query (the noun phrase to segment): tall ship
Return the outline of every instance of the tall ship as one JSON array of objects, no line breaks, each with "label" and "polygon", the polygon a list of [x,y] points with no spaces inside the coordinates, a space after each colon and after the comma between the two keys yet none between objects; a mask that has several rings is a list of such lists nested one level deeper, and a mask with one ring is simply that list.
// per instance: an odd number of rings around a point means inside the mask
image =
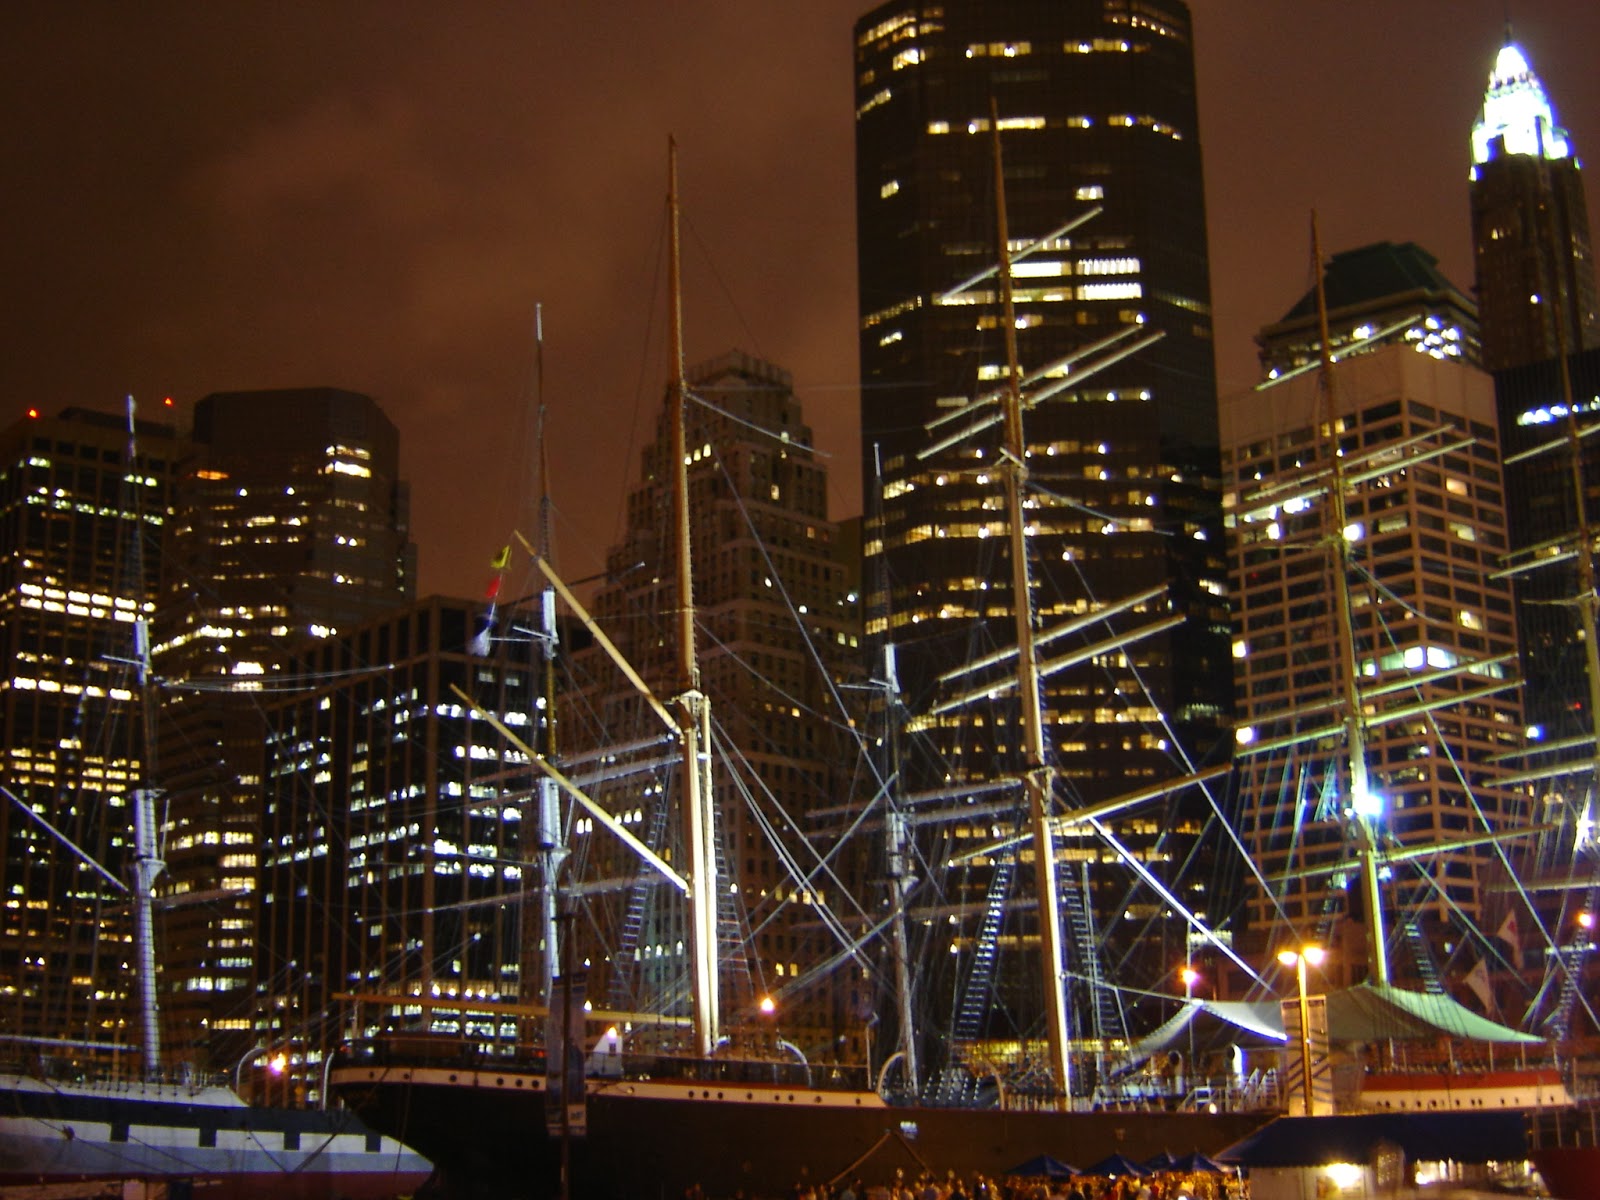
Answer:
[{"label": "tall ship", "polygon": [[[35,1036],[36,1031],[12,1029],[2,1040],[7,1057],[0,1069],[0,1190],[31,1195],[175,1195],[184,1188],[222,1199],[255,1196],[383,1198],[410,1193],[431,1178],[431,1164],[404,1144],[367,1126],[351,1110],[251,1106],[225,1079],[202,1078],[165,1061],[158,997],[154,889],[164,867],[157,818],[158,798],[150,785],[154,741],[151,715],[159,682],[152,671],[146,607],[131,604],[110,627],[131,640],[111,648],[103,667],[114,674],[134,716],[132,760],[139,765],[123,799],[132,819],[131,883],[125,883],[49,822],[49,814],[71,805],[30,807],[7,789],[5,799],[49,834],[49,855],[125,894],[132,919],[131,969],[138,996],[136,1035],[131,1043]],[[126,453],[117,457],[126,490],[137,495],[149,466],[139,458],[133,401],[128,401]],[[96,923],[86,903],[79,905],[85,926]],[[119,1057],[132,1050],[135,1061],[125,1066]],[[111,598],[96,596],[94,603],[111,608]]]},{"label": "tall ship", "polygon": [[[518,1007],[401,991],[345,997],[374,1013],[330,1069],[330,1088],[377,1127],[410,1141],[439,1164],[447,1183],[486,1194],[622,1196],[700,1186],[711,1192],[775,1195],[803,1179],[955,1173],[997,1176],[1042,1151],[1093,1162],[1111,1145],[1136,1158],[1170,1148],[1213,1152],[1267,1120],[1277,1099],[1262,1081],[1206,1092],[1187,1071],[1156,1070],[1150,1051],[1090,1034],[1069,1013],[1064,922],[1041,921],[1019,936],[1016,913],[1076,911],[1058,895],[1057,840],[1066,823],[1086,824],[1226,773],[1218,768],[1068,815],[1043,737],[1039,677],[1066,659],[1117,653],[1170,622],[1155,591],[1106,606],[1110,615],[1140,614],[1132,629],[1097,642],[1101,613],[1049,630],[1023,605],[1011,626],[1012,643],[948,682],[951,708],[997,694],[1017,710],[1031,768],[936,796],[898,794],[895,731],[940,716],[896,712],[892,657],[871,673],[807,687],[767,626],[782,611],[841,639],[804,589],[816,523],[752,540],[738,569],[714,557],[719,546],[749,539],[763,505],[790,490],[820,495],[798,427],[753,400],[690,387],[681,355],[675,164],[669,188],[670,374],[665,415],[629,513],[656,509],[659,524],[615,553],[611,574],[648,576],[626,604],[602,583],[593,616],[552,566],[544,541],[523,543],[543,582],[533,613],[540,646],[555,644],[557,599],[573,614],[593,648],[628,680],[631,708],[546,689],[546,712],[594,707],[616,742],[593,752],[554,746],[550,721],[526,739],[463,691],[460,698],[539,774],[523,819],[539,881],[522,903],[530,965],[545,964]],[[793,710],[818,738],[839,737],[833,798],[798,817],[741,796],[719,766],[740,713],[712,712],[699,647],[708,643],[724,658],[743,641],[762,689],[744,704]],[[1045,372],[1023,377],[1013,351],[1010,379],[972,404],[973,429],[930,429],[929,442],[981,433],[1002,441],[993,481],[995,524],[1009,533],[1016,594],[1028,594],[1024,415]],[[916,928],[962,923],[958,1002],[946,1014],[944,1038],[928,1038],[916,994],[934,991],[933,964],[918,958]],[[773,595],[747,629],[735,627],[732,604],[698,604],[697,579],[754,574]],[[606,962],[574,950],[573,926],[599,928],[608,895],[622,914]],[[1136,326],[1074,355],[1075,379],[1138,349]],[[1023,992],[1037,1017],[1020,1035],[996,1038],[984,1016]],[[975,868],[990,877],[974,910],[932,877]],[[756,838],[792,835],[785,876],[762,878]],[[930,861],[926,833],[960,824],[966,856]],[[601,614],[626,624],[669,614],[647,637],[611,635]],[[472,1034],[498,1015],[524,1032],[515,1045]],[[829,688],[868,696],[864,709],[828,716]],[[827,998],[810,1010],[809,1055],[792,1032],[812,988]],[[999,265],[982,277],[1007,289],[1013,272],[1003,224]],[[712,439],[720,421],[758,447],[726,451]],[[656,657],[637,667],[616,648],[624,640]],[[1032,969],[1027,979],[1000,971],[1006,952]],[[1099,936],[1081,911],[1075,949]],[[594,849],[603,833],[637,862]],[[767,953],[747,949],[776,929]]]}]

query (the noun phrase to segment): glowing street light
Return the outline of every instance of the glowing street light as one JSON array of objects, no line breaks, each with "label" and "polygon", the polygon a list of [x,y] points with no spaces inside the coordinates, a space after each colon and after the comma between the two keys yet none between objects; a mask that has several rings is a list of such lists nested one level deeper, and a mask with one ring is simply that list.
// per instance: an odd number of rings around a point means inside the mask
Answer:
[{"label": "glowing street light", "polygon": [[1289,948],[1280,951],[1277,957],[1282,965],[1295,967],[1297,980],[1304,1115],[1313,1116],[1312,1056],[1307,989],[1307,965],[1319,966],[1326,960],[1326,951],[1317,945],[1306,945],[1297,950]]},{"label": "glowing street light", "polygon": [[[1179,972],[1179,977],[1184,987],[1186,1009],[1192,1007],[1193,999],[1193,988],[1201,979],[1200,973],[1191,964],[1186,962]],[[1190,1012],[1188,1021],[1189,1047],[1188,1073],[1192,1082],[1195,1071],[1195,1047],[1194,1014]]]}]

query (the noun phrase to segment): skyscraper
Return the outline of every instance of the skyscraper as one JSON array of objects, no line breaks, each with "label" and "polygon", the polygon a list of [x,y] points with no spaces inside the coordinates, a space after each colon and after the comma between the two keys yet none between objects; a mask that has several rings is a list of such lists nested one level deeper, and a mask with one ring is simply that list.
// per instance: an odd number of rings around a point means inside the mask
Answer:
[{"label": "skyscraper", "polygon": [[1600,405],[1600,320],[1597,316],[1596,277],[1582,174],[1573,139],[1558,125],[1552,104],[1522,50],[1508,39],[1497,55],[1481,117],[1472,130],[1471,204],[1486,365],[1494,370],[1516,598],[1529,734],[1522,776],[1533,789],[1544,832],[1518,853],[1521,872],[1534,898],[1523,927],[1538,925],[1558,950],[1531,960],[1545,967],[1545,977],[1535,983],[1543,1029],[1564,1035],[1580,978],[1594,979],[1593,934],[1578,919],[1588,915],[1600,869],[1594,832],[1595,695],[1600,683],[1593,665],[1595,594],[1594,535],[1600,448],[1589,434]]},{"label": "skyscraper", "polygon": [[[12,1035],[138,1048],[131,918],[122,880],[133,853],[132,794],[149,768],[146,716],[135,674],[136,623],[149,620],[155,607],[163,530],[170,513],[172,476],[181,445],[171,425],[71,407],[54,418],[33,413],[0,432],[0,644],[5,664],[0,682],[0,839],[5,903],[0,916],[0,1023]],[[137,1055],[126,1055],[122,1064],[137,1072]]]},{"label": "skyscraper", "polygon": [[[861,759],[836,686],[852,677],[859,646],[853,562],[827,512],[826,467],[816,454],[787,370],[735,350],[688,370],[689,511],[701,682],[716,721],[714,789],[719,841],[718,882],[723,1008],[731,1032],[748,1032],[763,998],[776,1000],[771,1026],[817,1062],[860,1052],[861,1012],[844,1019],[857,969],[854,959],[832,972],[844,902],[835,863],[824,869],[796,835],[826,836],[814,814],[842,806],[858,790]],[[592,893],[580,934],[597,1004],[635,1012],[682,993],[688,967],[683,907],[676,894],[591,819],[576,821],[567,878],[625,880],[627,888]],[[669,407],[664,406],[627,504],[627,529],[607,557],[608,573],[591,606],[597,622],[663,701],[678,689],[676,563]],[[578,656],[584,695],[564,711],[562,748],[578,766],[603,761],[611,770],[590,768],[594,798],[650,845],[665,845],[671,862],[685,861],[684,841],[667,815],[677,791],[656,717],[595,649]],[[643,753],[648,772],[626,764]]]},{"label": "skyscraper", "polygon": [[167,687],[162,714],[162,780],[167,792],[168,906],[163,924],[168,1001],[179,1051],[232,1063],[250,1043],[249,991],[255,962],[253,890],[259,855],[264,699],[306,683],[283,676],[293,650],[300,641],[331,636],[412,599],[415,585],[415,549],[409,538],[409,492],[399,473],[399,432],[370,397],[329,387],[213,394],[200,400],[194,411],[194,452],[179,472],[158,631],[158,664]]},{"label": "skyscraper", "polygon": [[[1025,408],[1026,540],[1032,575],[1028,604],[1048,626],[1154,590],[1130,612],[1070,638],[1074,649],[1158,617],[1177,616],[1174,629],[1048,673],[1043,699],[1047,756],[1056,768],[1053,808],[1067,811],[1227,759],[1230,680],[1207,244],[1190,12],[1182,0],[904,0],[875,7],[855,25],[856,165],[862,429],[867,520],[864,563],[869,638],[896,647],[899,683],[914,724],[902,775],[906,787],[968,789],[942,803],[947,814],[969,808],[984,780],[1029,766],[1015,689],[935,712],[935,698],[963,686],[940,677],[1015,641],[1008,524],[999,491],[1001,426],[984,417],[1008,377],[1008,333],[1023,377],[1054,394]],[[1169,904],[1115,862],[1123,851],[1171,882],[1210,810],[1195,794],[1126,815],[1119,852],[1081,825],[1063,835],[1062,874],[1092,895],[1090,928],[1143,954],[1123,964],[1122,978],[1173,979],[1185,956],[1185,928]],[[1019,806],[999,799],[932,836],[969,847],[1017,824]],[[1161,340],[1092,374],[1065,360],[1111,337],[1157,332]],[[985,953],[974,922],[927,924],[951,963]],[[1013,258],[1014,313],[1008,328],[994,274],[1002,214]],[[989,904],[1009,905],[1004,937],[1015,947],[1037,939],[1032,908],[992,893]],[[1012,1018],[1022,1039],[1034,1028],[1002,985],[988,1037]],[[965,908],[975,921],[1002,872],[972,880]],[[1184,904],[1205,910],[1204,884],[1194,878],[1180,890]],[[996,206],[995,133],[1004,163],[1004,213]],[[1066,955],[1075,976],[1088,969],[1078,947]]]},{"label": "skyscraper", "polygon": [[1485,367],[1493,372],[1600,345],[1595,270],[1581,166],[1567,132],[1557,124],[1554,109],[1525,55],[1509,37],[1496,57],[1480,115],[1471,132],[1471,216]]},{"label": "skyscraper", "polygon": [[[1367,911],[1354,861],[1362,843],[1357,820],[1371,820],[1384,843],[1433,846],[1500,830],[1527,820],[1517,796],[1494,785],[1508,770],[1492,761],[1521,745],[1522,709],[1514,662],[1516,645],[1509,581],[1494,576],[1507,544],[1491,381],[1482,372],[1399,343],[1353,357],[1336,368],[1335,412],[1317,376],[1309,374],[1224,400],[1222,411],[1235,614],[1235,644],[1244,842],[1263,877],[1248,892],[1252,948],[1260,952],[1287,941],[1337,946],[1328,970],[1359,980],[1372,956],[1361,932]],[[1461,938],[1455,922],[1499,920],[1494,852],[1480,845],[1395,866],[1381,890],[1395,978],[1432,987],[1430,950]],[[1329,549],[1339,536],[1328,484],[1334,438],[1349,477],[1342,517],[1349,567]],[[1345,720],[1347,686],[1360,696],[1362,730],[1356,739]],[[1350,610],[1340,612],[1336,570],[1345,574]],[[1350,680],[1342,634],[1347,629],[1356,679]],[[1351,761],[1359,754],[1365,796]]]},{"label": "skyscraper", "polygon": [[[518,1000],[521,974],[535,965],[519,963],[521,923],[538,912],[521,836],[532,770],[498,729],[472,712],[457,690],[508,727],[529,735],[540,699],[527,639],[494,639],[481,654],[473,644],[483,606],[433,596],[331,637],[305,641],[295,661],[307,687],[267,701],[254,1037],[273,1055],[284,1054],[289,1068],[278,1076],[257,1069],[252,1090],[280,1101],[317,1094],[325,1055],[353,1030],[367,1037],[393,1027],[468,1035],[476,1045],[504,1045],[532,1033],[493,1006]],[[394,998],[344,1005],[333,998],[342,992]],[[476,1014],[465,1007],[475,999],[485,1004]]]},{"label": "skyscraper", "polygon": [[1561,1037],[1574,1008],[1573,982],[1587,975],[1586,994],[1596,971],[1593,934],[1582,922],[1590,915],[1600,883],[1600,842],[1596,836],[1595,680],[1590,626],[1596,611],[1594,544],[1600,474],[1600,446],[1590,432],[1600,408],[1600,347],[1496,372],[1494,379],[1505,468],[1507,518],[1513,552],[1508,562],[1513,574],[1528,728],[1526,754],[1517,764],[1535,795],[1541,835],[1518,849],[1519,874],[1532,895],[1534,911],[1523,918],[1523,928],[1547,932],[1560,952],[1528,957],[1529,968],[1543,968],[1544,979],[1530,982],[1543,1002],[1542,1029]]}]

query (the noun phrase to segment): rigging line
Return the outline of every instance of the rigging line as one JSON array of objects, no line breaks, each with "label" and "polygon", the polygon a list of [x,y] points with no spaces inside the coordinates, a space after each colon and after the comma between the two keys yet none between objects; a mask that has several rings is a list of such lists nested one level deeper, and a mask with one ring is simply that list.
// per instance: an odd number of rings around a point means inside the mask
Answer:
[{"label": "rigging line", "polygon": [[755,349],[756,356],[765,359],[765,353],[731,290],[717,268],[716,260],[711,256],[708,245],[699,235],[692,218],[685,218],[680,210],[679,215],[680,223],[687,224],[691,238],[702,254],[702,260],[708,269],[750,343]]},{"label": "rigging line", "polygon": [[[638,374],[635,382],[633,411],[627,423],[627,438],[623,458],[625,462],[633,461],[637,445],[637,431],[646,424],[641,420],[641,411],[647,386],[647,380],[657,378],[657,373],[650,364],[650,350],[656,326],[657,305],[653,302],[646,306],[646,318],[638,365]],[[663,210],[657,230],[655,270],[649,294],[653,301],[662,284],[666,271],[667,246],[666,241],[670,214]],[[611,545],[623,544],[626,518],[627,498],[625,494],[619,497],[613,516]]]},{"label": "rigging line", "polygon": [[1170,890],[1111,833],[1100,819],[1096,818],[1087,822],[1122,860],[1138,874],[1183,917],[1189,926],[1204,936],[1208,942],[1243,969],[1249,976],[1259,982],[1263,982],[1262,977],[1203,921],[1186,907]]},{"label": "rigging line", "polygon": [[[801,867],[798,859],[782,841],[770,817],[754,802],[754,794],[743,774],[730,773],[730,781],[739,789],[747,808],[758,822],[792,881],[801,884],[807,893],[814,891],[815,875],[809,874]],[[784,806],[767,788],[765,783],[732,744],[720,722],[714,722],[714,728],[724,755],[735,759],[752,775],[766,797],[784,819],[790,830],[798,836],[842,895],[849,896],[858,915],[870,919],[856,898],[815,850],[804,833],[797,828]],[[842,922],[824,900],[814,904],[824,924],[843,945],[854,941]],[[759,928],[765,928],[778,914],[793,903],[791,897],[780,901]],[[871,969],[869,962],[857,959],[865,969]]]},{"label": "rigging line", "polygon": [[[1527,913],[1532,917],[1552,961],[1563,974],[1571,975],[1572,965],[1561,952],[1552,934],[1543,924],[1519,874],[1514,868],[1503,845],[1499,842],[1489,843],[1508,877],[1514,882],[1516,894],[1520,897]],[[1425,715],[1474,810],[1486,831],[1496,832],[1485,816],[1478,801],[1475,789],[1471,787],[1452,749],[1438,728],[1435,714],[1431,709]],[[1580,989],[1577,998],[1592,1021],[1600,1027],[1600,1018]]]},{"label": "rigging line", "polygon": [[1036,494],[1047,496],[1059,502],[1061,507],[1069,511],[1080,512],[1119,527],[1126,527],[1128,522],[1122,519],[1095,509],[1073,498],[1045,486],[1034,476],[1030,475],[1029,490]]},{"label": "rigging line", "polygon": [[[728,483],[740,515],[755,541],[768,572],[811,658],[813,665],[840,713],[848,719],[850,712],[829,669],[822,659],[810,632],[800,620],[800,614],[756,526],[743,497],[736,488],[720,452],[714,449],[714,457],[724,481]],[[855,742],[858,753],[868,761],[876,781],[881,788],[884,782],[863,735],[851,727],[848,732]]]},{"label": "rigging line", "polygon": [[[1232,822],[1227,819],[1208,784],[1202,782],[1198,786],[1233,846],[1247,864],[1254,880],[1272,900],[1280,919],[1286,922],[1291,919],[1281,900],[1270,888],[1260,867],[1243,843]],[[1132,657],[1127,657],[1127,668],[1133,675],[1150,706],[1156,711],[1158,722],[1176,751],[1181,765],[1190,773],[1194,773],[1196,769],[1187,749],[1171,727],[1167,715],[1160,707]],[[1080,563],[1074,558],[1072,565],[1085,594],[1092,603],[1099,603]]]},{"label": "rigging line", "polygon": [[[1412,603],[1396,593],[1367,567],[1358,562],[1352,562],[1350,566],[1366,585],[1409,615],[1421,622],[1442,629],[1454,629],[1453,625],[1449,622],[1430,617]],[[1387,631],[1390,623],[1380,616],[1380,623]],[[1398,648],[1398,644],[1390,632],[1391,647]]]},{"label": "rigging line", "polygon": [[[763,684],[771,693],[805,714],[825,723],[829,729],[839,732],[849,732],[851,728],[848,724],[837,720],[833,715],[817,709],[801,698],[774,683],[764,675],[737,650],[724,641],[704,622],[698,625],[700,633],[712,647],[723,652],[724,658],[743,669],[751,678]],[[774,629],[779,627],[767,624],[766,628]]]},{"label": "rigging line", "polygon": [[[684,395],[703,408],[721,417],[730,423],[750,430],[786,447],[792,447],[818,458],[834,458],[830,452],[824,451],[809,443],[792,440],[787,432],[775,431],[750,419],[741,417],[719,406],[690,387]],[[756,390],[778,391],[782,389],[769,387],[764,389],[749,389]]]},{"label": "rigging line", "polygon": [[[1433,893],[1458,919],[1477,945],[1481,956],[1486,951],[1492,952],[1496,960],[1505,968],[1512,968],[1512,963],[1493,943],[1496,939],[1484,933],[1449,893],[1445,884],[1422,869],[1419,860],[1412,860],[1423,891]],[[1397,929],[1391,939],[1398,945],[1403,943],[1405,933]],[[1528,995],[1525,987],[1524,996]]]},{"label": "rigging line", "polygon": [[200,678],[183,678],[156,676],[157,685],[169,691],[222,692],[246,693],[251,692],[283,693],[311,690],[325,683],[390,673],[396,670],[396,663],[387,663],[333,671],[295,673],[278,677],[251,676]]},{"label": "rigging line", "polygon": [[[869,975],[875,977],[876,973],[871,963],[861,956],[862,940],[854,937],[826,900],[818,900],[810,906],[818,913],[819,921],[850,957],[854,958]],[[792,882],[803,884],[807,894],[817,891],[795,859],[786,849],[780,849],[778,855]],[[781,899],[756,926],[751,933],[752,939],[772,925],[785,910],[796,906],[792,895],[787,898]],[[770,837],[776,835],[769,818],[758,812],[750,794],[740,784],[747,805],[764,832]],[[863,919],[870,919],[854,897],[839,883],[839,891],[850,898],[853,906]]]},{"label": "rigging line", "polygon": [[129,891],[126,885],[68,837],[56,829],[40,814],[8,788],[0,784],[0,793],[10,800],[22,811],[75,854],[81,861],[104,878],[117,889],[124,893]]},{"label": "rigging line", "polygon": [[[877,799],[885,794],[882,790],[868,803],[844,832],[839,835],[832,849],[825,855],[819,855],[812,844],[810,834],[801,828],[783,804],[771,791],[766,782],[738,747],[719,717],[715,722],[719,738],[723,744],[723,754],[730,760],[737,761],[759,785],[762,792],[782,816],[791,833],[803,843],[817,861],[817,872],[825,873],[828,879],[844,894],[849,896],[857,913],[864,918],[869,917],[858,900],[833,870],[830,860],[840,852],[871,811]],[[807,873],[796,868],[793,874],[809,888],[818,876],[814,873]]]},{"label": "rigging line", "polygon": [[[860,962],[859,951],[871,940],[879,937],[895,918],[891,915],[883,918],[867,929],[859,939],[853,939],[838,948],[835,954],[810,968],[777,989],[775,998],[782,999],[796,993],[803,993],[828,976],[841,964],[850,959]],[[868,978],[877,980],[879,972],[871,969]]]},{"label": "rigging line", "polygon": [[[1436,712],[1430,708],[1423,713],[1443,756],[1450,765],[1478,820],[1486,832],[1495,833],[1495,828],[1483,811],[1475,789],[1468,780],[1451,744],[1444,736],[1438,726]],[[1491,846],[1502,867],[1514,882],[1528,912],[1544,935],[1547,949],[1555,951],[1556,945],[1539,920],[1537,911],[1503,845],[1495,841]],[[1391,649],[1398,649],[1398,644],[1388,620],[1379,619],[1379,627],[1388,639]],[[1412,690],[1419,700],[1424,699],[1421,687],[1413,685]],[[1373,579],[1374,586],[1382,587]]]}]

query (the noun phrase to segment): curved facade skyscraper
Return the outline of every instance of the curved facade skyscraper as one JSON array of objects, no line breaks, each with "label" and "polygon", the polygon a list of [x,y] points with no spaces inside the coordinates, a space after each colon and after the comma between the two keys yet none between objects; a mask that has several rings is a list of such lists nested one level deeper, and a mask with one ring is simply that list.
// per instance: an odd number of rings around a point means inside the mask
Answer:
[{"label": "curved facade skyscraper", "polygon": [[[1229,758],[1230,668],[1208,257],[1191,15],[1182,0],[901,0],[877,6],[855,25],[856,167],[867,619],[870,639],[894,646],[901,695],[911,718],[898,778],[909,788],[952,788],[949,798],[916,808],[925,836],[953,851],[1015,826],[1009,795],[981,790],[996,773],[1031,769],[1015,687],[945,706],[966,687],[960,669],[1015,644],[1008,520],[999,487],[1003,433],[993,398],[1008,378],[1007,323],[994,269],[998,259],[994,124],[1001,144],[1018,363],[1030,398],[1024,400],[1025,518],[1032,609],[1045,630],[1088,617],[1040,655],[1050,661],[1042,698],[1054,812],[1063,813]],[[1127,857],[1082,825],[1062,835],[1056,868],[1097,933],[1138,941],[1152,974],[1175,972],[1185,959],[1184,925],[1128,858],[1203,911],[1205,886],[1178,876],[1210,807],[1195,793],[1125,812],[1114,823]],[[1095,639],[1174,616],[1173,626],[1124,650],[1086,651]],[[983,935],[953,919],[924,926],[950,935],[949,959],[983,951]],[[1015,900],[1003,922],[1025,951],[1032,936]],[[1089,374],[1087,362],[1123,353],[1155,331],[1161,339]],[[1102,623],[1093,615],[1141,593],[1149,597]],[[990,880],[975,875],[965,886],[985,890],[992,912],[1002,905]],[[1093,1035],[1085,1017],[1073,1037]]]}]

